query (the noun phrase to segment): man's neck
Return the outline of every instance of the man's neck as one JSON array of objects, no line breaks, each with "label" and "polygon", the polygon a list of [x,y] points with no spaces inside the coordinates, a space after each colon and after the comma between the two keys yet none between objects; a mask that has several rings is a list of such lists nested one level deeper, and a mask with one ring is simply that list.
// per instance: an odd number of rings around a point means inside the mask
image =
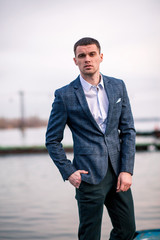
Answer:
[{"label": "man's neck", "polygon": [[101,79],[101,76],[99,72],[93,75],[86,75],[85,73],[85,75],[81,73],[81,75],[83,78],[85,80],[92,85],[93,85],[97,86],[99,83]]}]

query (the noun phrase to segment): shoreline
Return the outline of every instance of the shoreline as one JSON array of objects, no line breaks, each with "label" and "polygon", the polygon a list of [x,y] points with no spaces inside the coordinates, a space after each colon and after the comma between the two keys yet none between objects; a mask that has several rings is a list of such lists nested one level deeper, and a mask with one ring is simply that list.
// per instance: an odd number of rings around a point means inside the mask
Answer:
[{"label": "shoreline", "polygon": [[[1,155],[16,154],[31,154],[44,153],[48,153],[46,147],[42,145],[43,146],[0,146],[0,157]],[[159,151],[160,149],[160,143],[140,143],[136,144],[136,151]],[[73,146],[71,145],[69,146],[64,146],[64,148],[65,152],[70,153],[74,152],[73,151]]]}]

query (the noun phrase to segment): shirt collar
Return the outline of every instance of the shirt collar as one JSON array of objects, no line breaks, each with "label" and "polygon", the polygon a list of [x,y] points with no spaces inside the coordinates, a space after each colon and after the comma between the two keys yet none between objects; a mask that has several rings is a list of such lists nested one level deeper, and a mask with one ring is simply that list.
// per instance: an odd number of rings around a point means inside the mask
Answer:
[{"label": "shirt collar", "polygon": [[[83,88],[84,89],[88,92],[93,86],[93,85],[89,83],[85,80],[84,80],[82,76],[80,74],[80,81]],[[98,83],[98,87],[102,88],[103,90],[104,86],[104,83],[102,75],[101,76],[101,80],[99,84]]]}]

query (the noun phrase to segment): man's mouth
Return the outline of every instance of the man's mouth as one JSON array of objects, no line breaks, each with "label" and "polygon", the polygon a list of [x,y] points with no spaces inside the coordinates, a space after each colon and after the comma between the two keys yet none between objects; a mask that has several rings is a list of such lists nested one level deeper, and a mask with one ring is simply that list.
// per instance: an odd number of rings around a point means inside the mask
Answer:
[{"label": "man's mouth", "polygon": [[91,65],[85,65],[84,68],[91,68],[93,66]]}]

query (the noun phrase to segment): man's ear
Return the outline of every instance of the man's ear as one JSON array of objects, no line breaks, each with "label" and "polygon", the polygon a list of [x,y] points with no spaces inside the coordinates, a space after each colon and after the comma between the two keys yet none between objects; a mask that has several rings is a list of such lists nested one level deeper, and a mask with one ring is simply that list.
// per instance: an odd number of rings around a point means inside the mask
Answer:
[{"label": "man's ear", "polygon": [[103,61],[103,54],[102,53],[100,54],[101,62]]},{"label": "man's ear", "polygon": [[77,65],[77,62],[75,56],[73,59],[75,64]]}]

